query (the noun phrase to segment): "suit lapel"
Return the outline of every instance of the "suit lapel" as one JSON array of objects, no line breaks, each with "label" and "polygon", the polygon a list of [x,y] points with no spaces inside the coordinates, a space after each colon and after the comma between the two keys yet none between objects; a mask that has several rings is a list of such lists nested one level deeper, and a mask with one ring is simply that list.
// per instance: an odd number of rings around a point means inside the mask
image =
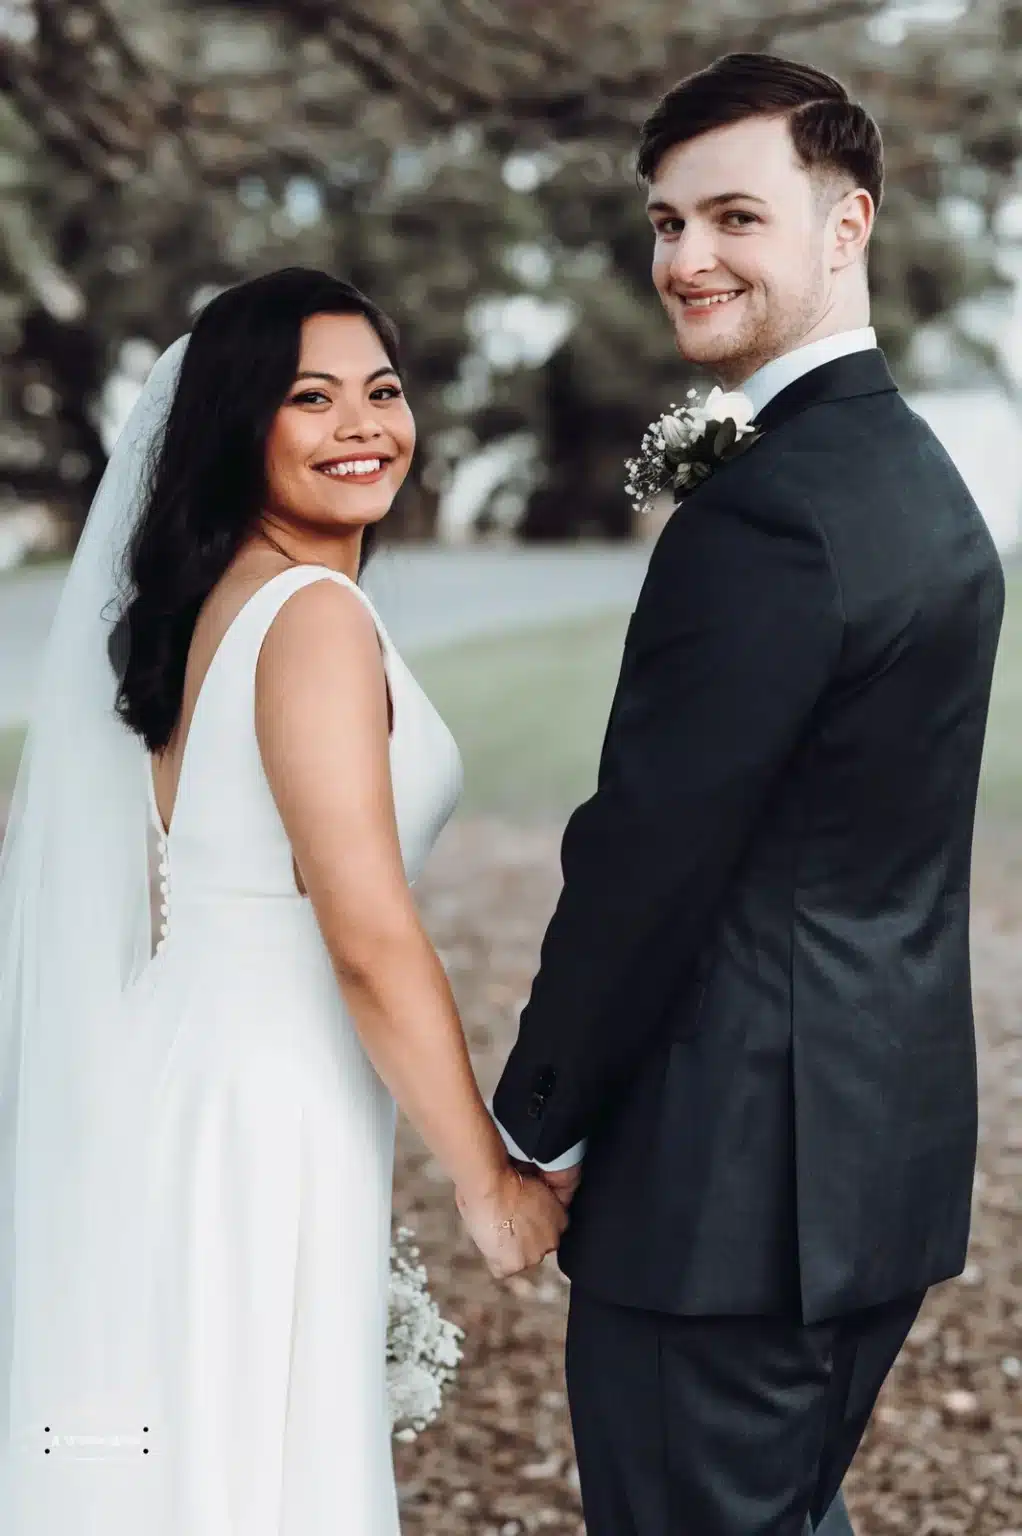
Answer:
[{"label": "suit lapel", "polygon": [[768,431],[812,406],[869,395],[896,392],[897,387],[882,351],[878,347],[842,356],[811,370],[794,381],[770,400],[755,418],[755,423]]},{"label": "suit lapel", "polygon": [[[838,402],[864,396],[898,393],[897,385],[890,371],[883,352],[877,347],[840,357],[807,372],[773,397],[754,418],[754,424],[762,429],[764,438],[749,447],[753,458],[767,445],[772,430],[815,405]],[[748,461],[740,455],[726,466],[721,466],[696,488],[686,493],[676,502],[673,516],[702,496],[713,498],[715,477],[726,467],[729,472],[738,471]]]}]

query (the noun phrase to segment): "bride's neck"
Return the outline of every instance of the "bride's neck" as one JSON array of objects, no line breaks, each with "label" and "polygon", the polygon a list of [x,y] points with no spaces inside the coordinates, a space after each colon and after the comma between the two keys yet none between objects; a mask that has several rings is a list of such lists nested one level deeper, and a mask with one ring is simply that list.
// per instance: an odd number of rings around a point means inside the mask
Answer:
[{"label": "bride's neck", "polygon": [[289,563],[321,565],[347,576],[353,581],[357,580],[361,552],[362,528],[351,530],[340,537],[315,539],[303,539],[292,531],[266,527],[261,525],[239,551],[239,555],[244,555],[250,550],[266,556],[274,555]]}]

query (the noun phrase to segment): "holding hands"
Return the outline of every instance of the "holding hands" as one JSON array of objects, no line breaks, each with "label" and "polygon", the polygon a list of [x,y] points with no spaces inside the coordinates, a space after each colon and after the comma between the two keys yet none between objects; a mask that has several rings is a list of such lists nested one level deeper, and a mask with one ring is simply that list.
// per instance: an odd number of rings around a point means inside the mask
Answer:
[{"label": "holding hands", "polygon": [[509,1161],[494,1188],[477,1195],[468,1195],[459,1189],[456,1196],[458,1208],[469,1232],[494,1278],[504,1279],[537,1265],[547,1254],[556,1250],[567,1224],[566,1204],[531,1165],[527,1171]]}]

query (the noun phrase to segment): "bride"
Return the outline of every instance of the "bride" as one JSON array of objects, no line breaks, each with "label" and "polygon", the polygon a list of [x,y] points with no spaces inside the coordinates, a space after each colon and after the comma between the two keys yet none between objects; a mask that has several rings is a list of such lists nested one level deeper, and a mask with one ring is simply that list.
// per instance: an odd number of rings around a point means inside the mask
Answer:
[{"label": "bride", "polygon": [[[373,534],[407,474],[416,439],[391,322],[355,288],[320,273],[291,268],[223,292],[158,363],[112,457],[72,563],[50,637],[0,863],[0,1530],[12,1536],[397,1536],[385,1362],[395,1100],[453,1180],[462,1217],[494,1276],[508,1276],[555,1249],[567,1218],[548,1186],[516,1172],[479,1093],[447,977],[418,917],[409,889],[461,792],[461,762],[450,734],[409,673],[357,581]],[[150,920],[147,828],[156,853],[160,920]]]}]

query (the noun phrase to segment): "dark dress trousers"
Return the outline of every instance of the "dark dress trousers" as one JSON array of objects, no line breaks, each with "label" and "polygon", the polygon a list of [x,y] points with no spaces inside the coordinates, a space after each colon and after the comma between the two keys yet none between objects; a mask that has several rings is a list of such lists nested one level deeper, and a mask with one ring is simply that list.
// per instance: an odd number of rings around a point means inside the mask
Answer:
[{"label": "dark dress trousers", "polygon": [[818,366],[777,395],[758,417],[764,435],[681,502],[656,544],[628,632],[594,795],[571,816],[562,841],[563,889],[543,943],[539,969],[493,1109],[527,1155],[548,1162],[585,1135],[590,1145],[559,1261],[587,1302],[683,1319],[776,1319],[802,1329],[916,1306],[927,1287],[962,1270],[967,1246],[977,1130],[976,1071],[969,960],[969,882],[977,785],[1004,594],[1002,567],[982,516],[937,438],[902,398],[876,348]]}]

